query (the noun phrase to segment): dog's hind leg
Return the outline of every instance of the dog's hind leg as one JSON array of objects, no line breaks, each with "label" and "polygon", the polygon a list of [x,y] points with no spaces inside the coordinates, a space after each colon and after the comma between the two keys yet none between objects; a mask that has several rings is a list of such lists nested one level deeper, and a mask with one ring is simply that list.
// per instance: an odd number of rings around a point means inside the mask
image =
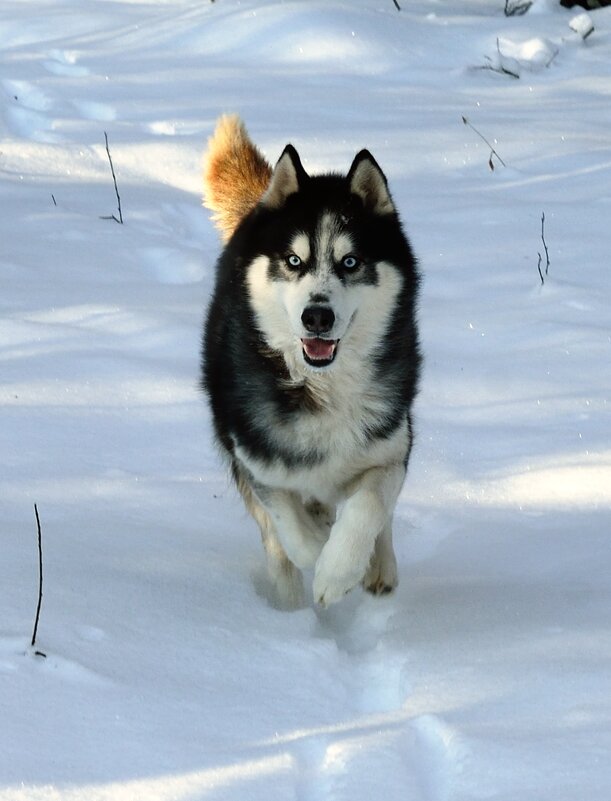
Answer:
[{"label": "dog's hind leg", "polygon": [[392,531],[391,522],[389,521],[377,539],[369,568],[363,580],[363,588],[374,595],[388,594],[393,591],[398,584],[398,577],[397,564],[392,543]]},{"label": "dog's hind leg", "polygon": [[277,537],[270,519],[266,512],[262,510],[270,525],[261,526],[261,533],[267,559],[267,574],[271,585],[270,602],[279,609],[292,610],[302,608],[305,604],[304,590],[301,572],[288,558]]},{"label": "dog's hind leg", "polygon": [[272,519],[253,492],[249,483],[236,465],[234,469],[234,474],[238,488],[248,510],[259,526],[267,560],[267,574],[269,585],[268,599],[273,606],[286,610],[300,609],[305,605],[303,583],[300,571],[289,559],[277,536]]}]

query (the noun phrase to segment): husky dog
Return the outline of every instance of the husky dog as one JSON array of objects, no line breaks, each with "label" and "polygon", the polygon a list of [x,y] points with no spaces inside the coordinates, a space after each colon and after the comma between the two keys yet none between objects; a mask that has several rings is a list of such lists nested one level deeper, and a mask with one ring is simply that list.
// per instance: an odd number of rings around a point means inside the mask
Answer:
[{"label": "husky dog", "polygon": [[209,396],[217,441],[230,460],[236,485],[260,529],[267,556],[272,602],[283,608],[298,608],[304,601],[301,569],[314,567],[313,600],[322,605],[333,604],[359,583],[375,595],[391,592],[397,584],[397,566],[392,544],[391,524],[394,507],[404,479],[412,443],[411,405],[417,390],[420,361],[415,315],[418,280],[416,262],[402,228],[383,173],[369,151],[358,152],[346,176],[335,174],[308,176],[293,145],[287,145],[273,170],[251,140],[238,116],[222,117],[209,144],[204,177],[206,205],[212,210],[226,245],[218,263],[216,283],[205,326],[202,385]]}]

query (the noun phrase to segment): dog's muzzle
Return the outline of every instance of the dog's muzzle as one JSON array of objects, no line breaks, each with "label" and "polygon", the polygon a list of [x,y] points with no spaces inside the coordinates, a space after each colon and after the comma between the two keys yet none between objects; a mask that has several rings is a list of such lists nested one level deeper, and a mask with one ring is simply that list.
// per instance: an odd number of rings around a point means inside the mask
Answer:
[{"label": "dog's muzzle", "polygon": [[312,336],[301,338],[304,359],[309,366],[322,367],[330,365],[334,360],[339,340],[332,339],[325,335],[330,334],[335,323],[335,315],[331,307],[323,305],[312,305],[305,308],[302,314],[301,319],[305,331]]}]

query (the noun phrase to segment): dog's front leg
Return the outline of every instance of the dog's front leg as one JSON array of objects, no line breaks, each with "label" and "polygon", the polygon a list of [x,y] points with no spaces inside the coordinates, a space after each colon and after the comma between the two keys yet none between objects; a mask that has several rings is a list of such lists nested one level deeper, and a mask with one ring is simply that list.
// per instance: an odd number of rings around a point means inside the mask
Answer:
[{"label": "dog's front leg", "polygon": [[378,535],[390,521],[405,475],[405,467],[401,464],[393,464],[385,467],[370,468],[354,480],[348,490],[348,497],[337,521],[332,527],[329,539],[322,551],[316,565],[314,584],[314,599],[324,606],[338,601],[362,580],[368,569]]},{"label": "dog's front leg", "polygon": [[279,539],[290,561],[300,569],[309,568],[315,565],[328,534],[323,525],[317,523],[314,516],[307,511],[299,495],[292,491],[275,488],[271,488],[256,484],[253,488],[258,498],[272,519]]}]

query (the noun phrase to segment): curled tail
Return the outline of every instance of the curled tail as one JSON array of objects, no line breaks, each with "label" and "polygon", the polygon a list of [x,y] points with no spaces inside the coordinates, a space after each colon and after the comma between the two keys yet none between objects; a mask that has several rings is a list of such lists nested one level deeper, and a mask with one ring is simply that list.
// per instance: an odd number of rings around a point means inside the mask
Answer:
[{"label": "curled tail", "polygon": [[214,133],[209,140],[204,165],[204,205],[213,212],[213,219],[224,241],[228,240],[241,221],[256,205],[267,188],[270,180],[272,169],[270,165],[250,139],[243,123],[237,115],[224,115],[219,119]]}]

